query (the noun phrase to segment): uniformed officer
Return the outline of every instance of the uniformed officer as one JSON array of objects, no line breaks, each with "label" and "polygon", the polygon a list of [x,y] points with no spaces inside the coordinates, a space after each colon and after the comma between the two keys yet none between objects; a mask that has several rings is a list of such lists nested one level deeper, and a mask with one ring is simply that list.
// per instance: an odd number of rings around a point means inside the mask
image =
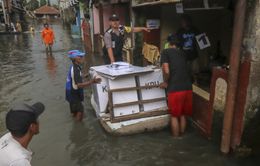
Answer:
[{"label": "uniformed officer", "polygon": [[103,53],[104,63],[106,64],[110,64],[114,62],[121,61],[123,61],[122,55],[122,51],[124,43],[124,37],[125,33],[135,32],[139,32],[143,31],[150,32],[149,28],[143,27],[133,27],[133,28],[125,26],[119,24],[119,17],[115,14],[114,14],[109,18],[110,24],[110,28],[105,32],[104,39],[105,46],[103,48]]}]

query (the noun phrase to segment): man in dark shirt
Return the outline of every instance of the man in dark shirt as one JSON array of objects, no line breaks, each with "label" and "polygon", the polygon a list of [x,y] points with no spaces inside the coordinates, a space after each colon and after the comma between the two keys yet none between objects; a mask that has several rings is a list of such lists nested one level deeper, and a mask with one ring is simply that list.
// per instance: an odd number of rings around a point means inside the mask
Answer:
[{"label": "man in dark shirt", "polygon": [[174,137],[178,137],[185,132],[186,124],[186,116],[192,116],[192,85],[187,67],[186,56],[183,51],[177,48],[179,44],[177,36],[173,35],[168,36],[169,48],[164,50],[161,54],[161,61],[164,79],[164,82],[160,84],[160,88],[167,88],[168,100],[168,105],[169,111],[171,115],[171,125],[172,133]]},{"label": "man in dark shirt", "polygon": [[[195,79],[195,75],[198,74],[199,70],[198,59],[197,60],[198,54],[196,40],[195,36],[199,34],[199,33],[198,29],[193,26],[191,18],[187,15],[183,15],[181,18],[181,27],[177,32],[177,37],[179,38],[180,42],[180,47],[185,53],[187,58],[188,64],[188,68],[192,79]],[[192,80],[195,81],[197,80]]]},{"label": "man in dark shirt", "polygon": [[66,87],[66,99],[70,104],[70,110],[73,116],[74,117],[75,117],[77,121],[81,121],[83,117],[84,108],[81,102],[85,99],[84,98],[83,88],[95,83],[98,83],[102,80],[99,78],[95,78],[89,81],[83,82],[82,77],[81,68],[80,66],[83,62],[83,58],[85,54],[86,53],[81,52],[78,50],[72,50],[68,52],[68,57],[72,60],[72,64],[69,71],[67,76]]}]

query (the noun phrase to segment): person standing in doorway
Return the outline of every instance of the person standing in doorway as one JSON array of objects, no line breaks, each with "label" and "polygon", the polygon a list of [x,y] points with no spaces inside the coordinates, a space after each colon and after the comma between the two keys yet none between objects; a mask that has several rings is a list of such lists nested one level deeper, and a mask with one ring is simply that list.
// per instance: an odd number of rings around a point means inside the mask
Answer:
[{"label": "person standing in doorway", "polygon": [[77,121],[82,121],[83,117],[84,108],[82,102],[84,99],[84,95],[83,88],[84,88],[96,83],[100,83],[101,79],[99,78],[95,78],[89,81],[83,82],[82,77],[81,69],[80,65],[83,63],[84,59],[85,53],[82,52],[78,50],[72,50],[68,52],[68,57],[72,60],[72,64],[69,69],[66,81],[66,100],[69,102],[70,106],[70,111],[74,118],[75,117]]},{"label": "person standing in doorway", "polygon": [[45,45],[46,49],[46,55],[52,55],[52,46],[54,42],[55,37],[54,36],[54,31],[50,28],[48,23],[45,23],[44,26],[44,28],[41,33],[42,39]]},{"label": "person standing in doorway", "polygon": [[105,46],[103,48],[103,55],[104,63],[106,64],[110,64],[114,62],[123,61],[122,53],[125,37],[125,33],[135,32],[139,32],[143,31],[150,32],[150,30],[148,28],[144,27],[133,27],[133,28],[121,25],[120,25],[119,21],[119,17],[115,14],[114,14],[109,18],[110,24],[110,28],[105,32],[104,39]]},{"label": "person standing in doorway", "polygon": [[192,115],[192,85],[189,74],[187,66],[186,55],[182,50],[178,48],[179,44],[178,39],[176,35],[170,34],[168,37],[169,47],[168,49],[164,49],[161,54],[161,61],[164,79],[164,82],[160,84],[161,89],[162,87],[167,89],[169,114],[171,114],[171,130],[174,137],[178,137],[182,135],[185,131],[186,127],[186,117]]},{"label": "person standing in doorway", "polygon": [[191,76],[193,82],[196,82],[196,76],[199,72],[198,56],[198,52],[197,47],[196,40],[195,36],[199,34],[199,32],[197,28],[193,26],[192,20],[190,16],[186,15],[182,15],[180,25],[181,23],[181,26],[179,30],[177,31],[177,35],[180,41],[180,47],[185,53],[187,57],[188,65],[189,72]]},{"label": "person standing in doorway", "polygon": [[16,26],[16,31],[18,32],[22,32],[22,27],[20,21],[17,21]]},{"label": "person standing in doorway", "polygon": [[39,132],[39,115],[43,112],[45,107],[42,103],[38,102],[32,105],[28,105],[23,103],[17,104],[7,113],[6,118],[6,126],[9,132],[0,138],[0,166],[31,166],[30,162],[32,158],[32,152],[27,148],[32,139],[35,134],[36,136]]},{"label": "person standing in doorway", "polygon": [[82,30],[84,43],[86,52],[91,53],[92,53],[92,48],[91,37],[91,33],[90,31],[91,27],[89,22],[90,16],[87,14],[85,14],[83,19],[82,22],[81,26]]}]

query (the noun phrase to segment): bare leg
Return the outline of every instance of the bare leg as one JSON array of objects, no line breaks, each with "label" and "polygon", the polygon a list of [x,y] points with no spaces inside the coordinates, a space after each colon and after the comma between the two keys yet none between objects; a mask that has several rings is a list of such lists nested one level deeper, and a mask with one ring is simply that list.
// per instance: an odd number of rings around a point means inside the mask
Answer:
[{"label": "bare leg", "polygon": [[77,113],[73,113],[75,112],[71,113],[72,117],[76,117]]},{"label": "bare leg", "polygon": [[49,44],[49,55],[52,56],[52,45]]},{"label": "bare leg", "polygon": [[80,122],[82,121],[83,117],[83,112],[77,112],[76,116],[76,120]]},{"label": "bare leg", "polygon": [[173,137],[179,137],[179,129],[180,129],[179,125],[178,118],[174,117],[171,117],[171,129]]},{"label": "bare leg", "polygon": [[45,45],[46,52],[46,56],[48,56],[48,44]]},{"label": "bare leg", "polygon": [[180,118],[180,132],[182,135],[185,131],[186,127],[186,117],[182,115]]}]

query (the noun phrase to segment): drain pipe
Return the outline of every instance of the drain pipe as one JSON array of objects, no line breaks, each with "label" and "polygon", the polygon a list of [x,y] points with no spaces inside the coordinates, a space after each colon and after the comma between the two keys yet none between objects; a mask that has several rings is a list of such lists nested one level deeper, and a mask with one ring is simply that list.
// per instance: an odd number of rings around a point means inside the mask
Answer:
[{"label": "drain pipe", "polygon": [[233,118],[235,106],[235,101],[237,92],[238,82],[239,69],[240,61],[240,56],[242,44],[244,25],[245,16],[246,8],[246,0],[238,0],[236,4],[235,13],[233,32],[231,49],[230,54],[230,67],[228,75],[228,86],[226,100],[224,117],[222,133],[221,150],[224,154],[230,153],[231,135],[233,121]]}]

